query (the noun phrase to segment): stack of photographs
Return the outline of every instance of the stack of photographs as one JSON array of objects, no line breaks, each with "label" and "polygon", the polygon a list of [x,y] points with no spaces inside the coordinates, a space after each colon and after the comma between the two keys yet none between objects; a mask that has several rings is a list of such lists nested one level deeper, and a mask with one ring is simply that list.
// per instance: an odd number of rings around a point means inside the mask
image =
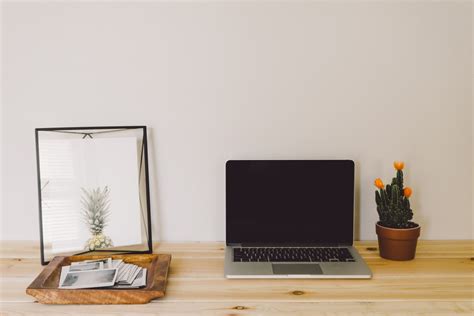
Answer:
[{"label": "stack of photographs", "polygon": [[146,286],[146,278],[147,270],[136,265],[123,262],[123,260],[114,260],[111,258],[105,258],[96,260],[87,260],[78,262],[74,262],[69,266],[63,266],[61,272],[59,286],[62,289],[100,288],[110,288],[125,289],[138,288]]}]

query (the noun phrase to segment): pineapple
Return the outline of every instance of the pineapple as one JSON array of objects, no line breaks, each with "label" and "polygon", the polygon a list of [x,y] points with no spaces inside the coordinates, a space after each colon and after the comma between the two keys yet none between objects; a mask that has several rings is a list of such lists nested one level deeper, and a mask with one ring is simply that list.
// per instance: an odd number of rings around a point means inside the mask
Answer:
[{"label": "pineapple", "polygon": [[110,213],[109,207],[110,203],[109,198],[109,189],[106,185],[102,190],[100,187],[89,190],[82,188],[83,196],[82,194],[81,203],[83,208],[82,213],[86,226],[87,224],[88,229],[92,235],[92,237],[88,239],[85,245],[85,249],[91,251],[97,249],[108,248],[113,246],[112,240],[108,236],[104,235],[103,231],[107,224],[108,217]]}]

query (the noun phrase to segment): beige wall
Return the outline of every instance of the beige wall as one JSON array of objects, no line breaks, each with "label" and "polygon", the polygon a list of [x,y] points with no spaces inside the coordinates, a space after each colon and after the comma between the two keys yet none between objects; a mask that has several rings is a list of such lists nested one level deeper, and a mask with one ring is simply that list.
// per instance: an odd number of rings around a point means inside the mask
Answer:
[{"label": "beige wall", "polygon": [[2,180],[1,239],[38,239],[37,200],[33,131],[34,127],[145,124],[151,127],[152,202],[155,234],[165,240],[224,240],[224,162],[228,159],[295,159],[350,158],[357,162],[357,187],[358,239],[375,239],[374,224],[377,220],[372,182],[375,177],[389,178],[394,173],[390,163],[396,159],[407,161],[406,182],[414,188],[412,202],[425,239],[471,239],[473,230],[472,211],[472,10],[470,2],[306,2],[226,2],[221,3],[147,2],[138,3],[88,2],[65,4],[51,2],[15,3],[3,2],[2,31]]}]

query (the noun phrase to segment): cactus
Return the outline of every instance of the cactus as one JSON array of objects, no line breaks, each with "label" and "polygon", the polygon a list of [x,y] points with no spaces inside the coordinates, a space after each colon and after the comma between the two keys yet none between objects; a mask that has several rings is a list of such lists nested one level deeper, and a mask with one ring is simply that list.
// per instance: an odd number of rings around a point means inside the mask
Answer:
[{"label": "cactus", "polygon": [[375,182],[375,185],[380,189],[375,192],[375,199],[377,206],[377,210],[379,217],[379,223],[381,226],[400,229],[417,227],[419,225],[411,221],[413,218],[413,212],[410,205],[409,198],[411,194],[411,188],[404,188],[403,175],[403,163],[395,163],[394,165],[397,170],[396,177],[393,178],[391,184],[387,184],[384,188],[382,181],[378,178]]}]

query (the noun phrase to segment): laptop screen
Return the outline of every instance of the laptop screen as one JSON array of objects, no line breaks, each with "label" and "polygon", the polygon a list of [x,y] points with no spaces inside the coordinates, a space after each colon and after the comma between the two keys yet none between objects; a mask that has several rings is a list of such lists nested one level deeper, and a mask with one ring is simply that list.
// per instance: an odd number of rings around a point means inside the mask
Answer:
[{"label": "laptop screen", "polygon": [[239,161],[235,160],[226,162],[226,244],[240,243],[273,244],[344,244],[351,245],[353,240],[354,171],[354,163],[350,160],[271,160]]}]

